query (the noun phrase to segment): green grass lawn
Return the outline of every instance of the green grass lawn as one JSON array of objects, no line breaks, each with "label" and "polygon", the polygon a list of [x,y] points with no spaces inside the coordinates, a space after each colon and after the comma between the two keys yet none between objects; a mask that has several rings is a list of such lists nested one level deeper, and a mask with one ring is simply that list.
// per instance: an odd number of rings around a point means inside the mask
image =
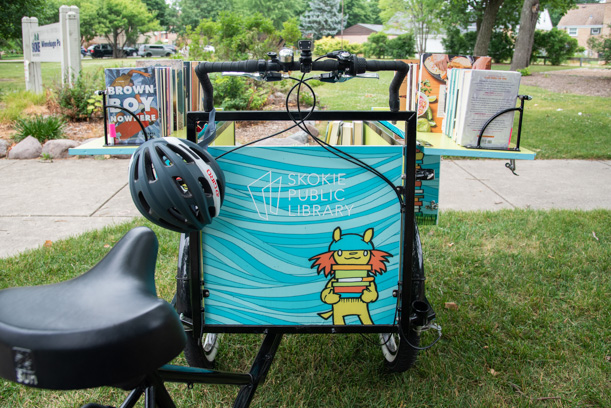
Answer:
[{"label": "green grass lawn", "polygon": [[[390,374],[384,371],[382,354],[373,335],[288,335],[283,341],[266,382],[255,397],[252,407],[403,407],[412,406],[447,407],[611,407],[611,312],[609,308],[611,289],[611,211],[520,211],[491,212],[446,212],[441,215],[440,225],[421,228],[427,281],[427,296],[437,312],[445,336],[432,349],[421,353],[415,368],[403,374]],[[60,281],[81,274],[96,263],[130,227],[142,224],[142,219],[131,223],[90,233],[0,261],[0,288]],[[77,407],[92,401],[119,406],[124,392],[109,389],[62,392],[31,390],[0,380],[1,406],[14,407]],[[170,385],[178,406],[199,407],[229,406],[237,391],[235,387],[195,385],[193,390],[181,385]],[[227,334],[222,337],[217,368],[225,370],[246,370],[262,336]],[[160,242],[157,279],[160,296],[172,298],[176,263],[178,234],[156,228]],[[457,310],[443,308],[446,301],[459,305]]]}]

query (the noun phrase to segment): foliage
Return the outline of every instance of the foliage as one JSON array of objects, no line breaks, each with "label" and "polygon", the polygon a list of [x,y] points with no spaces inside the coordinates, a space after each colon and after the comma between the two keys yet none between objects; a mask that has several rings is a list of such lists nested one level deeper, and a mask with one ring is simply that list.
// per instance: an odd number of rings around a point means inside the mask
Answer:
[{"label": "foliage", "polygon": [[466,32],[463,34],[459,28],[454,26],[447,29],[445,37],[441,41],[446,53],[454,55],[471,55],[474,47],[477,33],[473,31]]},{"label": "foliage", "polygon": [[62,137],[63,133],[63,128],[65,124],[65,120],[58,116],[53,116],[34,115],[36,116],[20,118],[16,121],[15,126],[16,133],[13,138],[17,143],[29,136],[36,138],[39,142],[43,143],[47,140],[58,139]]},{"label": "foliage", "polygon": [[[148,10],[145,4],[140,0],[100,0],[95,27],[96,32],[104,36],[113,47],[115,53],[114,57],[118,57],[117,51],[127,44],[135,44],[139,35],[151,31],[160,29],[159,23],[155,18]],[[123,39],[122,44],[119,39]]]},{"label": "foliage", "polygon": [[517,73],[518,72],[523,76],[528,76],[532,75],[531,71],[529,67],[526,67],[522,69],[517,69]]},{"label": "foliage", "polygon": [[283,23],[293,18],[302,14],[305,10],[305,0],[276,0],[272,1],[266,0],[233,0],[234,7],[233,10],[239,14],[244,15],[250,15],[255,11],[271,20],[275,28],[279,30],[282,29]]},{"label": "foliage", "polygon": [[178,19],[178,32],[184,34],[188,32],[188,28],[194,28],[200,25],[202,18],[212,21],[216,21],[222,12],[230,12],[233,8],[233,1],[203,0],[179,0],[178,4],[180,11]]},{"label": "foliage", "polygon": [[363,52],[365,57],[368,58],[372,57],[379,58],[384,58],[387,54],[387,46],[388,38],[385,33],[380,32],[378,33],[373,33],[369,35],[367,41],[363,45]]},{"label": "foliage", "polygon": [[566,31],[555,28],[549,31],[535,30],[533,49],[531,58],[537,55],[543,55],[548,57],[552,65],[560,65],[574,55],[575,53],[583,51],[583,47],[580,47],[576,38],[571,37]]},{"label": "foliage", "polygon": [[594,51],[599,53],[599,58],[603,59],[607,64],[611,63],[611,34],[606,36],[594,37],[590,37],[588,40],[588,46]]},{"label": "foliage", "polygon": [[[202,20],[196,29],[188,27],[186,36],[189,48],[189,59],[194,60],[210,60],[233,61],[265,58],[268,52],[277,50],[280,43],[280,35],[270,20],[257,13],[247,16],[240,15],[233,12],[222,12],[218,20],[214,21],[207,19]],[[214,53],[204,50],[207,45],[212,45],[215,49]]]},{"label": "foliage", "polygon": [[95,110],[88,108],[91,104],[90,100],[93,96],[95,91],[104,88],[102,75],[102,71],[98,70],[91,74],[86,74],[82,72],[75,80],[73,86],[59,84],[55,86],[54,93],[54,99],[58,106],[60,113],[65,117],[73,121],[84,120],[91,118]]},{"label": "foliage", "polygon": [[314,42],[314,49],[313,51],[315,55],[321,56],[334,51],[340,50],[344,50],[352,54],[357,54],[361,52],[362,47],[360,44],[356,44],[350,43],[346,40],[341,40],[340,38],[328,37],[324,37]]},{"label": "foliage", "polygon": [[441,21],[439,18],[443,3],[436,0],[380,0],[379,5],[381,12],[381,16],[384,22],[389,25],[397,26],[402,29],[408,28],[414,35],[416,42],[416,48],[419,54],[425,53],[427,47],[427,43],[429,36],[440,33],[442,28]]},{"label": "foliage", "polygon": [[362,23],[371,24],[382,24],[382,21],[380,17],[380,11],[378,7],[378,0],[344,0],[343,4],[344,6],[344,14],[348,17],[345,17],[346,27],[350,27],[356,24]]},{"label": "foliage", "polygon": [[515,41],[514,37],[508,33],[503,31],[493,31],[490,42],[488,55],[493,58],[494,62],[499,63],[511,60],[513,54],[513,50]]},{"label": "foliage", "polygon": [[299,22],[297,17],[293,17],[288,20],[282,23],[283,27],[282,31],[280,32],[280,36],[284,42],[286,47],[292,47],[296,46],[297,42],[301,37],[301,32],[299,28]]},{"label": "foliage", "polygon": [[391,57],[397,59],[402,59],[414,57],[415,51],[415,40],[412,34],[411,33],[407,34],[402,34],[392,39],[388,40],[386,45],[387,49],[387,54]]},{"label": "foliage", "polygon": [[214,105],[222,107],[225,110],[257,110],[263,107],[267,99],[267,92],[263,89],[257,89],[254,85],[254,81],[243,78],[235,77],[214,76],[213,80],[214,94]]},{"label": "foliage", "polygon": [[316,40],[328,35],[333,36],[345,27],[345,20],[349,17],[345,14],[342,19],[340,0],[311,0],[307,11],[300,17],[300,27],[305,36],[309,36]]},{"label": "foliage", "polygon": [[21,38],[21,20],[23,16],[35,16],[37,11],[45,4],[45,0],[0,0],[0,45],[2,45],[9,40]]}]

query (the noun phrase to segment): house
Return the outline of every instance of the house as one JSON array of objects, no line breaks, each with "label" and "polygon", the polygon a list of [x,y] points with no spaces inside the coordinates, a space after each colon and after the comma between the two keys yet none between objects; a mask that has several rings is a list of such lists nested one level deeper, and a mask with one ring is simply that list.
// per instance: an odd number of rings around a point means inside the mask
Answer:
[{"label": "house", "polygon": [[339,33],[335,36],[342,38],[350,43],[362,44],[366,42],[369,35],[383,31],[390,39],[395,38],[399,35],[406,33],[405,31],[396,29],[386,29],[382,24],[368,24],[360,23],[344,29],[343,34]]},{"label": "house", "polygon": [[578,4],[576,9],[569,10],[561,19],[558,24],[558,29],[566,30],[568,34],[578,40],[578,44],[586,49],[586,55],[595,57],[596,53],[589,49],[587,42],[590,37],[599,36],[607,36],[611,34],[611,28],[608,26],[611,25],[611,0],[607,0],[603,3],[598,3]]}]

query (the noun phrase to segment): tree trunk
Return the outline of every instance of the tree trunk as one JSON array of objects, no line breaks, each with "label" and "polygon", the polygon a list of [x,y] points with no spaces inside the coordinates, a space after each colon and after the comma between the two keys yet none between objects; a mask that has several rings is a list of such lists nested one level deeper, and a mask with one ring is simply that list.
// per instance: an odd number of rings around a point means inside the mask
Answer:
[{"label": "tree trunk", "polygon": [[513,70],[522,69],[529,66],[534,39],[534,34],[539,14],[540,6],[540,0],[524,0],[524,2],[521,13],[520,25],[510,69]]},{"label": "tree trunk", "polygon": [[504,0],[489,0],[486,5],[482,21],[478,31],[477,37],[473,53],[476,56],[484,56],[488,55],[488,51],[493,30],[495,25],[496,19],[500,6],[503,4]]}]

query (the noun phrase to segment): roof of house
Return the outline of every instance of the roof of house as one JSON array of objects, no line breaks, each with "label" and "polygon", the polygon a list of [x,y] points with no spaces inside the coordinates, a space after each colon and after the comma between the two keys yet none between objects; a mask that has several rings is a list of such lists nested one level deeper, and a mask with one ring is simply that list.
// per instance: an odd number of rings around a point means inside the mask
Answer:
[{"label": "roof of house", "polygon": [[578,4],[576,9],[569,10],[561,19],[558,24],[559,28],[574,26],[603,26],[603,19],[605,8],[610,3],[590,3],[588,4]]},{"label": "roof of house", "polygon": [[371,24],[359,23],[345,29],[343,33],[344,36],[357,35],[368,35],[374,33],[383,32],[389,35],[395,35],[404,34],[406,31],[391,27],[386,27],[380,24]]}]

